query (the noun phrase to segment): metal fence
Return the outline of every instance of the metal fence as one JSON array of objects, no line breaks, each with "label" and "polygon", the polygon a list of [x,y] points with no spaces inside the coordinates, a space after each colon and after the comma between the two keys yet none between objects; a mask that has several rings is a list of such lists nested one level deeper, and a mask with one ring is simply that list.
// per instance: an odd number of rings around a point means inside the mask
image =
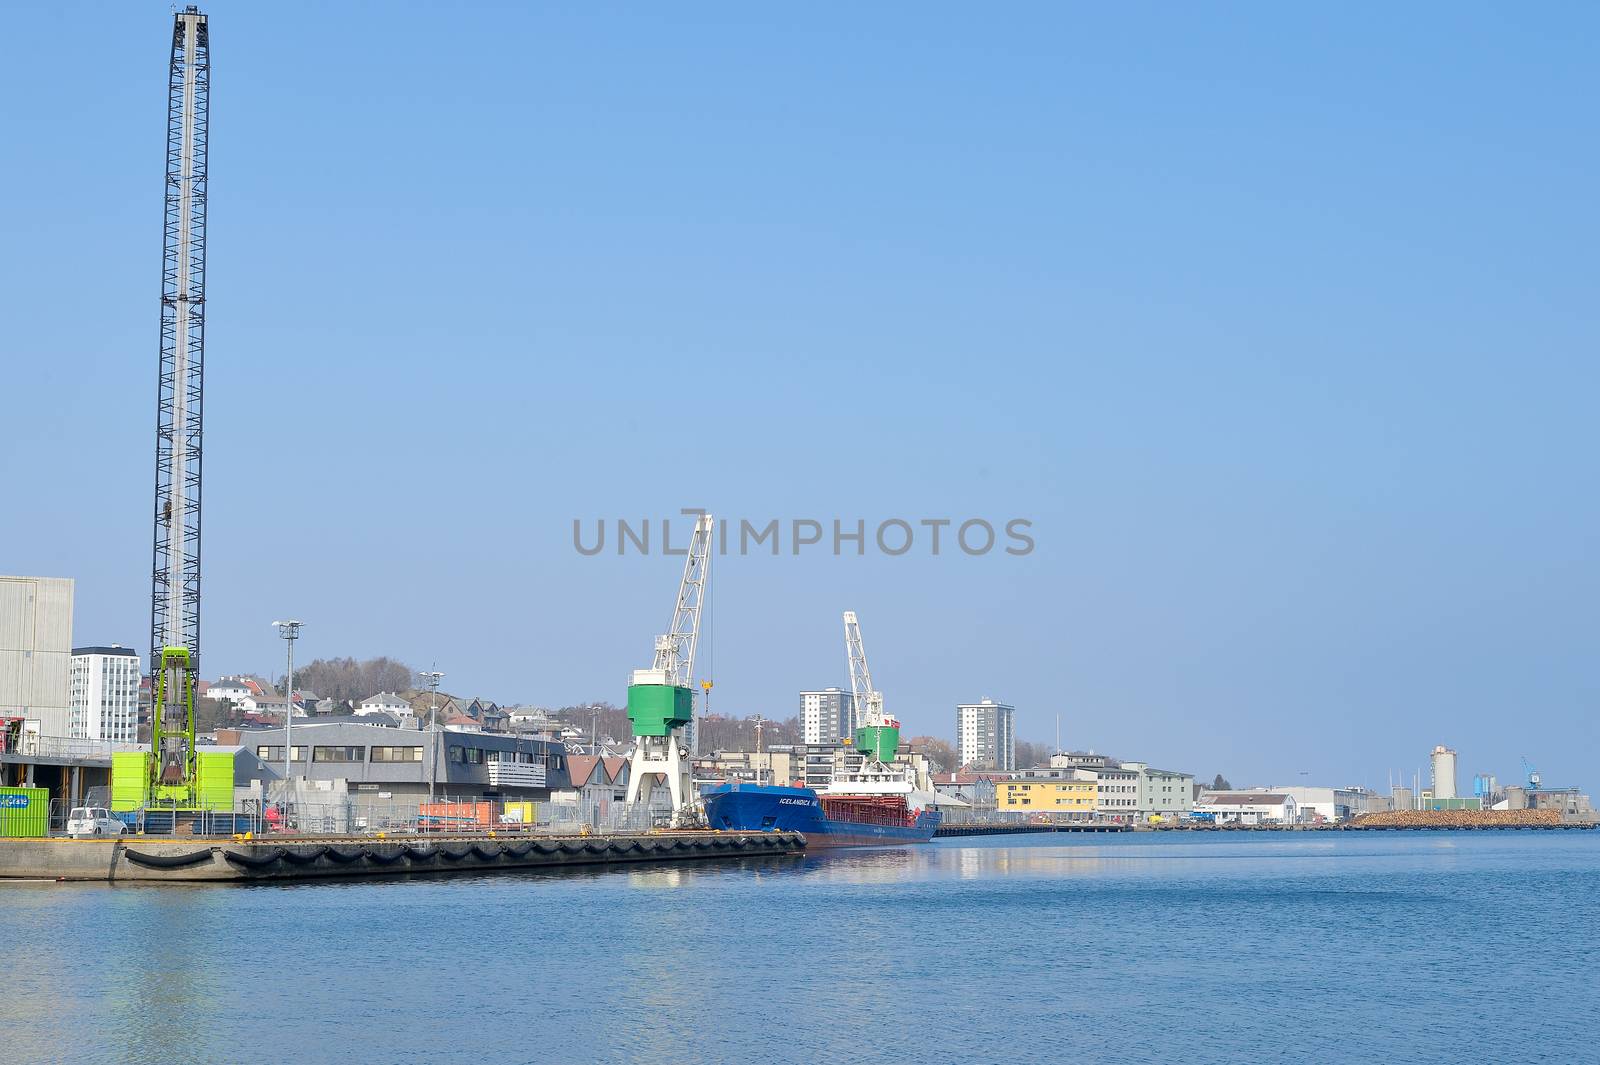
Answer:
[{"label": "metal fence", "polygon": [[[441,796],[437,801],[403,804],[367,802],[357,798],[276,787],[264,800],[244,799],[231,811],[194,811],[154,802],[135,810],[115,813],[131,833],[189,836],[229,836],[246,833],[258,836],[309,835],[369,836],[389,835],[518,834],[570,835],[645,831],[665,823],[665,813],[602,798],[562,804]],[[51,801],[50,832],[62,835],[72,807],[63,800]],[[106,806],[104,788],[90,790],[81,806]]]}]

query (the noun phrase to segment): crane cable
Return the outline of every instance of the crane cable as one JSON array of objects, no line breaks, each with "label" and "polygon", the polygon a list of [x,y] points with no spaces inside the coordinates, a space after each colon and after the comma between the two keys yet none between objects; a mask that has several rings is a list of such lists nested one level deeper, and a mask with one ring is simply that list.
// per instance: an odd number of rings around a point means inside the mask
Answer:
[{"label": "crane cable", "polygon": [[708,530],[707,538],[703,593],[705,620],[705,658],[706,666],[701,683],[703,695],[702,712],[703,716],[709,716],[714,673],[715,646],[714,641],[714,586],[710,579],[710,561],[714,546],[713,530]]}]

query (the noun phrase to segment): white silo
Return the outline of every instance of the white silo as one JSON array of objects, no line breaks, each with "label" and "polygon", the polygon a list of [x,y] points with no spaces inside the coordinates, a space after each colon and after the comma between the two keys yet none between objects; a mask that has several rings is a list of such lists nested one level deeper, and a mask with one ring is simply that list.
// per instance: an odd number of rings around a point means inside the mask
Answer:
[{"label": "white silo", "polygon": [[1440,744],[1434,748],[1431,757],[1434,799],[1457,799],[1456,782],[1456,751]]}]

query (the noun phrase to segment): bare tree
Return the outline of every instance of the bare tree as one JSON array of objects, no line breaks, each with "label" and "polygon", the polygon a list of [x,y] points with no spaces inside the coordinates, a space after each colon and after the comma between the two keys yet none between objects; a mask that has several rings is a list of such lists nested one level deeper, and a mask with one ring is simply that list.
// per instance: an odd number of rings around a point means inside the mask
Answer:
[{"label": "bare tree", "polygon": [[[398,692],[413,687],[414,671],[408,666],[386,655],[361,661],[348,657],[316,660],[295,670],[296,690],[314,692],[320,697],[343,701],[357,702],[384,691]],[[281,689],[286,680],[280,676],[278,682]]]},{"label": "bare tree", "polygon": [[1017,768],[1030,768],[1048,765],[1049,759],[1053,751],[1053,745],[1041,742],[1025,741],[1018,741],[1015,745],[1015,764]]},{"label": "bare tree", "polygon": [[924,735],[910,738],[909,742],[913,750],[921,752],[938,772],[952,772],[958,768],[956,751],[951,744],[942,738]]}]

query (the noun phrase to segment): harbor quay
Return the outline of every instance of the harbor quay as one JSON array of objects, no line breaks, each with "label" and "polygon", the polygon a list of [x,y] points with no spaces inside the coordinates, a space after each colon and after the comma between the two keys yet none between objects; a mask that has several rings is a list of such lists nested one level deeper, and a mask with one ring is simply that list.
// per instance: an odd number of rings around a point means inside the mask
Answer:
[{"label": "harbor quay", "polygon": [[50,838],[0,839],[0,879],[119,882],[244,882],[516,871],[602,865],[781,856],[803,853],[806,840],[795,832],[727,833],[708,831],[667,831],[602,835],[542,836],[487,834],[400,837],[188,838],[119,837],[92,839]]}]

